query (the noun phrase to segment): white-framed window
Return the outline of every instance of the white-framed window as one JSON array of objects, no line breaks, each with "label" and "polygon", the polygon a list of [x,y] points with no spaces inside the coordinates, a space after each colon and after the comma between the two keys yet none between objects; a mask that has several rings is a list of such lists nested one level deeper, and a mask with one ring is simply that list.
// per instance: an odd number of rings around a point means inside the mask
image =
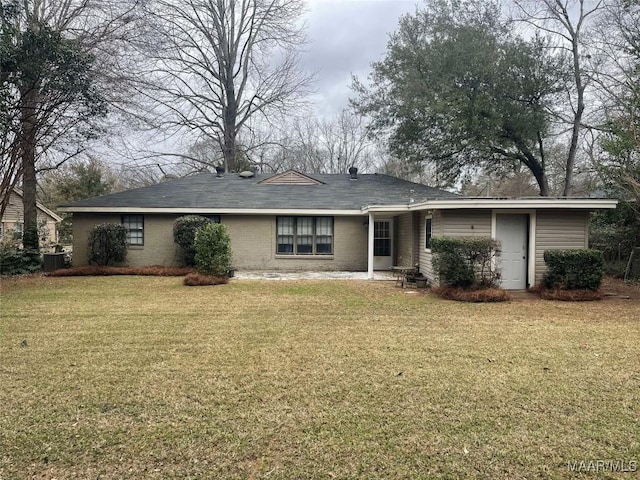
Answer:
[{"label": "white-framed window", "polygon": [[429,250],[431,249],[432,229],[432,217],[426,217],[425,220],[425,249]]},{"label": "white-framed window", "polygon": [[144,245],[144,215],[122,215],[121,221],[127,230],[127,244],[134,246],[140,246]]},{"label": "white-framed window", "polygon": [[392,244],[391,231],[391,221],[387,220],[374,221],[374,256],[378,257],[383,256],[389,257],[392,254],[391,249]]},{"label": "white-framed window", "polygon": [[296,217],[280,216],[276,218],[276,253],[282,255],[329,255],[333,254],[333,217]]}]

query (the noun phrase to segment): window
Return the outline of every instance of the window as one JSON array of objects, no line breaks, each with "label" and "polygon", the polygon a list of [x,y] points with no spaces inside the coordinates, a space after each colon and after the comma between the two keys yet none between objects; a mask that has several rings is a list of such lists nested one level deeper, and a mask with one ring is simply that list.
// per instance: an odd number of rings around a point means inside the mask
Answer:
[{"label": "window", "polygon": [[122,215],[122,223],[125,227],[127,231],[127,243],[130,245],[135,245],[140,246],[144,245],[144,219],[143,215]]},{"label": "window", "polygon": [[16,222],[13,229],[14,231],[14,239],[19,240],[23,239],[24,229],[24,224],[20,222]]},{"label": "window", "polygon": [[431,249],[432,229],[432,218],[426,218],[425,225],[425,248],[427,249]]},{"label": "window", "polygon": [[374,256],[391,256],[391,222],[386,220],[382,221],[374,221]]},{"label": "window", "polygon": [[333,217],[277,217],[276,250],[276,254],[295,255],[331,255],[333,252]]}]

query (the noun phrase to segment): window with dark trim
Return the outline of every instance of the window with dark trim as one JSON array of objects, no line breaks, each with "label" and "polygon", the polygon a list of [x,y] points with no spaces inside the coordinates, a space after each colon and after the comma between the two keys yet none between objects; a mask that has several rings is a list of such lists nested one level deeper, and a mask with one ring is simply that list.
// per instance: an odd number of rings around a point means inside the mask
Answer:
[{"label": "window with dark trim", "polygon": [[144,215],[122,215],[121,221],[127,231],[127,241],[128,245],[136,246],[140,246],[144,245]]},{"label": "window with dark trim", "polygon": [[426,218],[425,221],[425,248],[427,249],[431,249],[432,229],[432,218]]},{"label": "window with dark trim", "polygon": [[333,217],[277,217],[276,222],[276,253],[284,255],[329,255],[333,254]]}]

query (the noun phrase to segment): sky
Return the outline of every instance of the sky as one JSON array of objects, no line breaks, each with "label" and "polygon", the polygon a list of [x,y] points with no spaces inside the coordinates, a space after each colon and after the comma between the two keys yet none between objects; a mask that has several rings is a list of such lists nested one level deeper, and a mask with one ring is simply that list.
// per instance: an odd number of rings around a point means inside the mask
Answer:
[{"label": "sky", "polygon": [[318,116],[330,117],[349,105],[348,100],[353,94],[350,88],[352,73],[364,81],[370,71],[370,63],[383,58],[389,37],[397,29],[399,19],[402,14],[415,12],[417,0],[310,0],[307,19],[309,43],[301,59],[304,68],[316,73],[315,111]]}]

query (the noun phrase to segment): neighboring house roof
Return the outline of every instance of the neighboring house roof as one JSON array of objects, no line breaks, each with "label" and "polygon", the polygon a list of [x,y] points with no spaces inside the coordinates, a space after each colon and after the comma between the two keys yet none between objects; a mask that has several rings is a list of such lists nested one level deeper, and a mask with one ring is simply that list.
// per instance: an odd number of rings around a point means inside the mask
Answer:
[{"label": "neighboring house roof", "polygon": [[360,213],[364,207],[376,205],[403,205],[435,199],[458,198],[456,194],[383,174],[358,174],[356,179],[351,179],[349,174],[301,174],[293,170],[275,175],[256,175],[250,178],[242,178],[235,174],[227,174],[221,178],[212,173],[199,174],[140,188],[79,201],[61,206],[59,210],[70,212],[140,212],[149,211],[221,213],[240,211],[268,211],[313,210],[349,213]]},{"label": "neighboring house roof", "polygon": [[[63,219],[54,212],[49,209],[39,202],[36,202],[36,208],[46,215],[52,218],[55,222],[59,222]],[[14,187],[13,192],[16,196],[20,197],[20,200],[23,201],[23,191],[19,189]]]}]

